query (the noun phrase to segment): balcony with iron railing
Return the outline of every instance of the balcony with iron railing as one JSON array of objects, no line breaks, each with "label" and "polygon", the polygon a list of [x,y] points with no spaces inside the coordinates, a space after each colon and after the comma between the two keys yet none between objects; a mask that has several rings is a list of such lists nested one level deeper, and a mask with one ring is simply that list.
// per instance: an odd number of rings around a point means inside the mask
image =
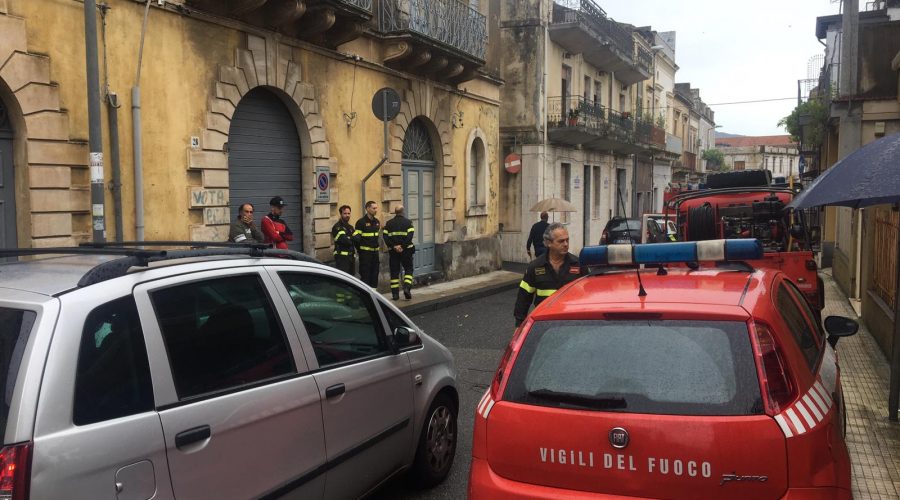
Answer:
[{"label": "balcony with iron railing", "polygon": [[487,41],[487,30],[486,17],[460,0],[380,0],[378,11],[378,27],[381,32],[387,34],[414,34],[449,50],[479,61],[484,61]]},{"label": "balcony with iron railing", "polygon": [[582,54],[585,61],[599,69],[616,73],[617,78],[628,85],[650,78],[649,66],[636,64],[635,59],[634,41],[631,30],[610,18],[593,0],[554,0],[552,18],[549,28],[550,38],[570,53]]},{"label": "balcony with iron railing", "polygon": [[270,29],[291,37],[306,40],[326,47],[333,48],[361,36],[373,14],[373,0],[187,0],[185,4],[198,10],[234,19],[266,29]]},{"label": "balcony with iron railing", "polygon": [[377,29],[391,44],[386,52],[384,63],[394,68],[453,83],[458,83],[472,79],[478,68],[484,65],[487,45],[487,17],[460,0],[379,0],[377,7]]},{"label": "balcony with iron railing", "polygon": [[638,69],[652,76],[653,57],[651,53],[639,45],[635,44],[635,49],[634,62]]},{"label": "balcony with iron railing", "polygon": [[625,154],[632,154],[646,151],[644,136],[648,137],[648,129],[642,124],[645,122],[635,120],[629,112],[621,113],[579,96],[549,97],[548,102],[547,125],[549,139],[554,142],[596,150],[611,150]]}]

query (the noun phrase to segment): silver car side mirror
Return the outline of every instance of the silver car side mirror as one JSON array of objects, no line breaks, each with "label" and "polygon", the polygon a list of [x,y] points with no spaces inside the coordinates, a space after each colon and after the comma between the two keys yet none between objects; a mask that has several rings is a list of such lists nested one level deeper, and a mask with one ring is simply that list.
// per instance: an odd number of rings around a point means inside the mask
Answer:
[{"label": "silver car side mirror", "polygon": [[395,328],[391,337],[392,350],[396,353],[402,348],[418,343],[419,339],[418,335],[414,329],[406,326],[401,326],[396,328]]}]

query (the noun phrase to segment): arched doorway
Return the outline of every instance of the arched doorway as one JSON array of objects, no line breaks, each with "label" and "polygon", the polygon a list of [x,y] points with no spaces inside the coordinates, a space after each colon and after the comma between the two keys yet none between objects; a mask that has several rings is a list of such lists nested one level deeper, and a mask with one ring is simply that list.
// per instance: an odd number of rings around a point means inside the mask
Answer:
[{"label": "arched doorway", "polygon": [[0,99],[0,244],[7,248],[17,247],[16,213],[15,198],[15,180],[13,160],[13,143],[14,133],[8,111],[4,103]]},{"label": "arched doorway", "polygon": [[403,201],[409,218],[416,229],[414,265],[414,273],[418,275],[435,271],[435,198],[434,194],[435,180],[435,154],[426,124],[417,117],[409,125],[405,132],[402,153],[403,191]]},{"label": "arched doorway", "polygon": [[303,235],[301,194],[302,190],[300,141],[294,120],[284,103],[270,91],[263,88],[256,88],[245,94],[237,106],[231,121],[228,139],[229,197],[232,217],[236,217],[241,204],[250,202],[255,206],[255,223],[260,224],[261,219],[269,210],[269,200],[275,196],[281,196],[286,202],[283,218],[294,234],[294,240],[288,245],[291,250],[302,251]]}]

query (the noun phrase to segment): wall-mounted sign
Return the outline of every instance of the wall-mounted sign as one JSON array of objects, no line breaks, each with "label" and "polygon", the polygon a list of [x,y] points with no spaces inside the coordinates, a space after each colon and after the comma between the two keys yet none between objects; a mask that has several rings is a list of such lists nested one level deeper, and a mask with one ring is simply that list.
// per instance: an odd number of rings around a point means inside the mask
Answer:
[{"label": "wall-mounted sign", "polygon": [[511,153],[504,159],[504,167],[507,172],[511,174],[515,174],[520,172],[522,165],[521,156],[515,153]]},{"label": "wall-mounted sign", "polygon": [[330,167],[324,166],[318,166],[316,169],[316,196],[315,203],[330,203]]}]

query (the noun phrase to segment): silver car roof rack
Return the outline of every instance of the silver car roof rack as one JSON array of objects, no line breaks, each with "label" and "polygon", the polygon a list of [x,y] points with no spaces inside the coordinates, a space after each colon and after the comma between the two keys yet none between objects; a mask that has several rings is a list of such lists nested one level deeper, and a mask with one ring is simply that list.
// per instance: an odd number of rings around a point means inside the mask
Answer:
[{"label": "silver car roof rack", "polygon": [[[88,270],[78,282],[77,287],[84,287],[125,275],[132,267],[147,267],[149,263],[186,258],[224,256],[277,257],[312,263],[322,263],[316,259],[297,251],[271,248],[266,244],[239,244],[220,242],[177,241],[145,241],[135,242],[86,243],[76,247],[20,248],[10,248],[0,249],[0,258],[39,255],[97,255],[120,256],[121,258],[102,263]],[[131,248],[131,246],[142,247],[191,247],[186,250],[174,250]]]}]

